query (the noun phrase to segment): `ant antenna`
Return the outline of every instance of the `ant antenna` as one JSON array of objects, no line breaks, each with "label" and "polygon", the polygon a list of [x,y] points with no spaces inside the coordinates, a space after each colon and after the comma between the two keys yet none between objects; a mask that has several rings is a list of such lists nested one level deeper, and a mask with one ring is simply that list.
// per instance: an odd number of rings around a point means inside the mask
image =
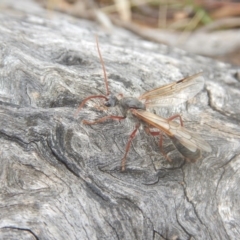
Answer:
[{"label": "ant antenna", "polygon": [[108,84],[108,80],[105,67],[104,63],[100,50],[98,41],[98,37],[96,34],[96,40],[97,48],[100,60],[100,62],[102,66],[104,77],[105,84],[106,90],[106,95],[108,96],[110,94]]}]

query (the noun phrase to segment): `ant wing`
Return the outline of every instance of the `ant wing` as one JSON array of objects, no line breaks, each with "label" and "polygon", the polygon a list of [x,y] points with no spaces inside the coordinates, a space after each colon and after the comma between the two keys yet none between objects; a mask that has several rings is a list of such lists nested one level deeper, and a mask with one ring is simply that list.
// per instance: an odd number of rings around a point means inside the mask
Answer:
[{"label": "ant wing", "polygon": [[[183,127],[179,124],[173,121],[170,121],[150,112],[142,110],[138,110],[134,109],[135,110],[131,110],[134,116],[135,116],[143,121],[152,127],[154,127],[158,129],[168,135],[173,142],[176,147],[176,143],[181,144],[183,147],[191,152],[196,152],[200,150],[206,151],[207,152],[211,152],[211,146],[198,135],[194,133],[189,131],[185,128]],[[177,147],[179,151],[182,153],[179,149],[181,147]],[[183,154],[185,157],[189,157],[187,156],[186,156]]]},{"label": "ant wing", "polygon": [[140,96],[139,99],[144,101],[147,107],[163,106],[167,106],[179,104],[184,102],[192,98],[199,92],[202,90],[204,83],[204,78],[200,75],[203,73],[197,73],[197,74],[187,77],[176,82],[165,85],[147,92]]}]

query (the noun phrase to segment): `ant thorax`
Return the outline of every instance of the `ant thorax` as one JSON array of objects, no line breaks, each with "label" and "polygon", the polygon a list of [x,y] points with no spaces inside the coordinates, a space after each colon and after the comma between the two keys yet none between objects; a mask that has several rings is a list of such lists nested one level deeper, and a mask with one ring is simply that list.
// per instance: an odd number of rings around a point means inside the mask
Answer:
[{"label": "ant thorax", "polygon": [[124,117],[125,116],[126,116],[129,109],[139,109],[146,110],[146,108],[144,104],[136,98],[132,97],[124,97],[119,100],[119,107],[120,107]]},{"label": "ant thorax", "polygon": [[129,109],[139,109],[146,110],[146,108],[144,104],[136,98],[132,97],[121,97],[120,99],[115,96],[111,94],[108,98],[108,99],[105,104],[105,106],[110,107],[120,106],[119,107],[124,117],[126,117],[127,113]]}]

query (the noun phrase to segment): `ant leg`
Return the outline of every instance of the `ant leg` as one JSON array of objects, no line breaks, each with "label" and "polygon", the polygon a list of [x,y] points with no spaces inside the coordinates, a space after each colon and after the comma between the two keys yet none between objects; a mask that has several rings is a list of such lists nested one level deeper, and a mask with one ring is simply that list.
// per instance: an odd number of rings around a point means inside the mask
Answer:
[{"label": "ant leg", "polygon": [[74,116],[76,117],[80,110],[81,110],[88,100],[95,98],[105,98],[103,99],[108,100],[108,99],[106,96],[102,95],[92,95],[94,96],[90,96],[84,99],[78,108],[75,112]]},{"label": "ant leg", "polygon": [[163,147],[163,133],[160,131],[151,131],[149,127],[145,127],[144,130],[145,128],[146,133],[151,135],[154,136],[160,136],[159,144],[160,150],[163,156],[170,162],[172,162],[172,159],[168,156],[167,155],[164,150]]},{"label": "ant leg", "polygon": [[161,134],[159,134],[160,136],[159,144],[160,150],[163,155],[167,160],[167,161],[172,162],[172,160],[165,152],[163,148],[163,136],[162,132],[158,132]]},{"label": "ant leg", "polygon": [[152,131],[151,132],[150,127],[146,127],[145,125],[144,129],[147,134],[154,136],[158,136],[162,133],[159,131]]},{"label": "ant leg", "polygon": [[83,120],[82,123],[87,125],[91,125],[99,123],[104,122],[109,119],[118,120],[122,120],[126,118],[127,117],[119,116],[115,116],[109,115],[111,116],[106,116],[98,119],[94,121],[91,121]]},{"label": "ant leg", "polygon": [[169,121],[172,121],[174,119],[179,118],[179,119],[181,126],[183,126],[183,122],[182,118],[180,114],[177,114],[172,116],[166,119]]},{"label": "ant leg", "polygon": [[126,146],[126,148],[124,156],[122,159],[121,164],[121,171],[125,171],[126,165],[125,167],[126,163],[126,158],[130,148],[132,140],[133,140],[136,135],[136,133],[140,126],[140,124],[137,124],[134,130],[129,137],[128,142]]}]

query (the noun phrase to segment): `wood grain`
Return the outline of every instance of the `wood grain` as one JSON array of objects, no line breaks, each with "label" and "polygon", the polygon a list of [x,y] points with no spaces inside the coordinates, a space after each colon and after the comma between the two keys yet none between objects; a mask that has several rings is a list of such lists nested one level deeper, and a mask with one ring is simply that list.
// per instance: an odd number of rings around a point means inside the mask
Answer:
[{"label": "wood grain", "polygon": [[[0,15],[0,157],[0,239],[139,239],[239,239],[240,216],[239,211],[240,157],[240,130],[239,126],[240,114],[240,82],[235,78],[237,71],[232,66],[199,56],[191,55],[181,50],[141,40],[129,33],[121,30],[106,34],[95,23],[71,18],[56,14],[50,18],[27,14],[15,16],[5,12]],[[110,91],[128,96],[138,96],[146,91],[200,71],[204,71],[205,87],[194,99],[185,104],[166,109],[156,109],[156,113],[164,117],[170,116],[176,113],[181,113],[186,127],[199,134],[213,147],[212,154],[203,153],[201,160],[193,164],[185,162],[168,138],[164,143],[165,150],[173,160],[173,164],[166,161],[160,152],[157,140],[149,136],[141,129],[133,143],[127,159],[127,168],[124,173],[119,170],[128,137],[134,126],[131,120],[108,122],[91,126],[84,125],[80,122],[84,119],[90,120],[112,113],[118,113],[117,109],[107,110],[101,106],[101,101],[90,101],[75,118],[73,114],[83,99],[89,95],[105,93],[103,77],[95,42],[95,33],[98,33],[100,47],[105,63],[110,84]]]}]

